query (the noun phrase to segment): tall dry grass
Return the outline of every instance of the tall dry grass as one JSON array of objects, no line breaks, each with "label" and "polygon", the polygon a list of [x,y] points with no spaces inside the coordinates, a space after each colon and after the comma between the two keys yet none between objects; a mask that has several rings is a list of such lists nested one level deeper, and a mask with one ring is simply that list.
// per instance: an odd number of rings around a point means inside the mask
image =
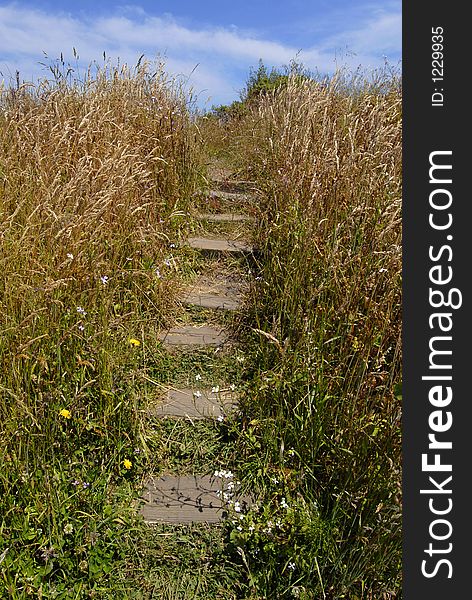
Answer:
[{"label": "tall dry grass", "polygon": [[[270,335],[253,334],[254,381],[246,408],[256,419],[256,432],[272,464],[287,470],[287,485],[295,496],[300,493],[310,500],[306,509],[311,515],[294,540],[285,539],[288,556],[297,552],[306,561],[304,577],[315,597],[392,598],[400,589],[400,496],[401,240],[401,88],[397,77],[379,75],[375,82],[338,75],[327,82],[291,77],[286,86],[274,93],[263,94],[238,123],[226,127],[229,139],[233,134],[236,152],[264,190],[256,239],[261,252],[261,280],[257,285],[251,326]],[[266,591],[278,589],[280,564],[271,571],[264,565]],[[260,463],[261,450],[259,446],[253,461]]]},{"label": "tall dry grass", "polygon": [[[151,358],[144,348],[154,343],[155,328],[168,317],[178,287],[173,272],[165,264],[171,238],[179,235],[178,215],[186,208],[199,176],[195,133],[184,94],[169,80],[160,64],[154,72],[144,63],[134,68],[108,66],[88,71],[81,82],[55,67],[53,81],[0,89],[0,388],[0,454],[4,467],[0,476],[0,552],[3,556],[1,582],[12,597],[44,593],[48,584],[69,586],[75,593],[108,574],[118,542],[110,513],[103,513],[111,495],[107,484],[126,475],[123,460],[137,461],[139,426],[139,372]],[[101,537],[109,552],[84,542],[98,526],[109,532]],[[76,533],[64,536],[65,524]],[[76,549],[87,546],[82,555]]]}]

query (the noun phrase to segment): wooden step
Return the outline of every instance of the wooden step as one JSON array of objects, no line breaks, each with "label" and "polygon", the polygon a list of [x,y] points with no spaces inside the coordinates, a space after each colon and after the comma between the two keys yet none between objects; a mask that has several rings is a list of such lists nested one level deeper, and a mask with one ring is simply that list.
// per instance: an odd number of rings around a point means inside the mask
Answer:
[{"label": "wooden step", "polygon": [[197,306],[204,308],[230,310],[235,310],[239,307],[240,303],[239,299],[237,297],[233,298],[223,295],[215,295],[208,293],[199,292],[197,293],[189,293],[182,298],[182,303]]},{"label": "wooden step", "polygon": [[251,191],[244,189],[234,189],[235,185],[232,190],[231,187],[227,186],[226,189],[215,189],[211,190],[208,194],[208,198],[212,200],[221,200],[229,202],[231,204],[242,203],[247,204],[249,201],[254,200],[254,195]]},{"label": "wooden step", "polygon": [[245,214],[227,213],[205,213],[197,216],[201,220],[205,220],[211,222],[244,222],[253,221],[253,218],[250,216]]},{"label": "wooden step", "polygon": [[161,404],[151,411],[153,415],[159,417],[179,417],[195,419],[223,417],[231,412],[237,405],[235,393],[230,390],[225,388],[219,391],[192,389],[184,388],[186,389],[172,389],[168,390]]},{"label": "wooden step", "polygon": [[225,273],[215,271],[200,275],[196,282],[181,296],[181,303],[199,306],[206,308],[230,310],[236,310],[240,304],[240,300],[245,288],[241,273],[237,276],[233,273]]},{"label": "wooden step", "polygon": [[[233,495],[234,491],[232,478],[204,476],[165,476],[157,478],[152,478],[147,482],[142,496],[145,503],[141,509],[141,513],[148,524],[157,523],[184,524],[200,522],[213,523],[218,522],[225,517],[227,503],[223,494]],[[246,505],[246,500],[239,500],[242,506]]]},{"label": "wooden step", "polygon": [[228,339],[228,334],[224,329],[208,326],[194,326],[188,325],[175,327],[165,332],[160,333],[158,337],[165,346],[222,346]]},{"label": "wooden step", "polygon": [[253,247],[246,242],[237,240],[200,238],[190,238],[186,241],[191,248],[197,249],[207,254],[221,253],[240,254],[249,254],[253,252]]}]

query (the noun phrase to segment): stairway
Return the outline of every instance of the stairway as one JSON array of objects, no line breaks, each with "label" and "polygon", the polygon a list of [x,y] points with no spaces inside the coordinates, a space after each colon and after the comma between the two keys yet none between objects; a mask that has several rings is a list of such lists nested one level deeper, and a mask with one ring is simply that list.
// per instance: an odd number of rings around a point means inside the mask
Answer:
[{"label": "stairway", "polygon": [[[242,507],[251,501],[238,494],[238,483],[230,471],[217,471],[183,476],[173,473],[152,477],[146,482],[142,497],[144,503],[140,511],[148,524],[185,525],[195,523],[217,523],[225,517],[228,502],[236,502]],[[193,286],[182,293],[181,303],[188,308],[197,307],[218,312],[237,310],[240,305],[245,282],[242,273],[231,277],[225,267],[226,261],[236,258],[249,259],[255,250],[245,239],[233,239],[229,236],[210,235],[206,237],[191,237],[185,244],[208,259],[217,257],[220,270],[212,270],[211,274],[202,274]],[[222,419],[237,408],[237,394],[222,381],[215,389],[170,388],[165,391],[158,406],[154,409],[153,416],[168,419]],[[159,333],[159,338],[167,352],[190,351],[206,348],[214,348],[222,351],[235,345],[235,341],[224,327],[200,323],[186,324]],[[253,220],[251,215],[241,212],[241,207],[249,206],[251,198],[247,191],[240,191],[240,184],[236,181],[233,186],[228,182],[214,186],[224,187],[224,191],[217,190],[209,192],[208,199],[213,210],[217,201],[222,212],[200,213],[197,220],[202,224],[214,223],[234,224],[249,223]],[[233,206],[239,212],[232,212]]]}]

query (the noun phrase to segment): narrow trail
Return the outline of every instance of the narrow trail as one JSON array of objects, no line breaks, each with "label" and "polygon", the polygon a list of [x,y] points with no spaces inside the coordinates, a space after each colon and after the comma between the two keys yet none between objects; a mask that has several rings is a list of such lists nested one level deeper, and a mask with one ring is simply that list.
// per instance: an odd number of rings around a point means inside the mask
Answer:
[{"label": "narrow trail", "polygon": [[[204,235],[188,238],[185,245],[199,253],[209,268],[201,273],[193,285],[185,289],[179,301],[187,308],[190,321],[162,332],[159,337],[165,349],[171,353],[200,351],[211,348],[216,352],[231,352],[237,344],[227,325],[230,319],[217,317],[223,312],[235,311],[240,308],[242,295],[247,284],[247,265],[254,251],[248,240],[248,228],[253,220],[251,208],[255,197],[249,192],[250,182],[231,181],[221,177],[213,179],[212,190],[207,194],[201,210],[196,217],[197,225]],[[221,471],[195,473],[189,464],[191,476],[170,472],[149,478],[145,484],[141,512],[146,522],[152,524],[188,525],[195,523],[217,523],[225,519],[229,502],[244,504],[250,500],[238,495],[238,482],[230,471]],[[233,385],[227,381],[218,381],[217,385],[209,388],[197,386],[198,376],[188,372],[189,379],[195,381],[194,387],[167,387],[153,412],[155,418],[178,420],[223,419],[238,407],[238,397]],[[211,311],[207,322],[194,318],[195,308]],[[224,228],[224,233],[214,231],[215,227]]]}]

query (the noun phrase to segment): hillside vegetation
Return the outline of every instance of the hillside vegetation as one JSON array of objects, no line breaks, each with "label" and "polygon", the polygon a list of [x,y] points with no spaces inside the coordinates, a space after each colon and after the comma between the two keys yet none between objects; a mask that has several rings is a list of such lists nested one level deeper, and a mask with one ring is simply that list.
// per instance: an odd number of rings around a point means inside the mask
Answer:
[{"label": "hillside vegetation", "polygon": [[[257,228],[257,244],[261,251],[261,273],[254,283],[254,296],[247,323],[254,332],[248,339],[251,367],[247,375],[250,384],[245,406],[249,423],[240,441],[247,465],[247,476],[266,490],[267,509],[262,519],[265,523],[282,519],[285,526],[260,540],[246,533],[236,536],[246,552],[248,570],[269,597],[284,597],[285,581],[280,575],[291,561],[296,565],[292,580],[298,579],[300,597],[371,598],[392,597],[399,593],[401,549],[401,108],[400,79],[385,72],[370,80],[341,74],[324,81],[289,74],[281,86],[265,85],[267,73],[262,70],[256,102],[250,93],[243,114],[216,128],[210,117],[207,128],[215,152],[232,157],[241,169],[257,180],[264,193]],[[287,513],[281,506],[282,499],[295,508]]]},{"label": "hillside vegetation", "polygon": [[[253,71],[240,102],[205,115],[193,115],[188,99],[158,67],[142,64],[133,69],[108,67],[88,72],[80,82],[55,69],[53,82],[0,89],[0,390],[0,460],[0,598],[30,598],[217,598],[274,599],[278,598],[374,600],[401,597],[400,473],[401,464],[401,87],[395,74],[322,79],[301,71]],[[192,218],[208,187],[210,162],[235,172],[234,178],[255,181],[259,190],[254,239],[259,251],[245,305],[237,324],[241,343],[236,367],[224,356],[220,366],[239,378],[241,414],[218,430],[233,449],[227,456],[246,490],[253,492],[258,502],[240,522],[228,520],[221,534],[194,532],[157,533],[154,539],[135,510],[144,476],[180,458],[171,436],[180,427],[187,442],[186,456],[210,465],[215,455],[215,427],[155,425],[151,435],[145,408],[159,385],[175,376],[194,374],[195,366],[165,355],[157,342],[157,332],[174,322],[183,285],[192,276],[195,258],[178,242],[194,227]]]}]

